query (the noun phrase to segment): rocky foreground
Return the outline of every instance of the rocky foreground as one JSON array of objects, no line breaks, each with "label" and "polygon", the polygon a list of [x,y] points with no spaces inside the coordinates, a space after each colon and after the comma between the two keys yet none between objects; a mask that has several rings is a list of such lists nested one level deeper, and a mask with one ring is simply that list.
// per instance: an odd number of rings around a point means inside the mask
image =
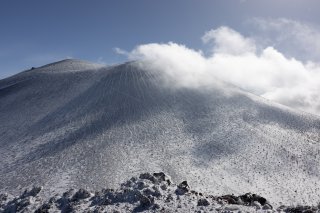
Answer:
[{"label": "rocky foreground", "polygon": [[71,189],[65,192],[61,195],[55,195],[48,199],[43,199],[41,195],[42,187],[35,187],[30,190],[27,190],[18,197],[14,197],[7,194],[0,194],[0,212],[10,213],[13,212],[111,212],[240,212],[257,212],[320,212],[320,204],[316,207],[304,206],[290,207],[286,206],[282,206],[275,208],[265,198],[258,195],[249,193],[239,196],[231,195],[217,196],[207,195],[190,189],[186,180],[177,185],[171,182],[170,177],[161,172],[152,174],[148,173],[141,174],[139,177],[134,177],[122,184],[119,189],[102,189],[101,191],[91,192],[84,189],[75,190]]}]

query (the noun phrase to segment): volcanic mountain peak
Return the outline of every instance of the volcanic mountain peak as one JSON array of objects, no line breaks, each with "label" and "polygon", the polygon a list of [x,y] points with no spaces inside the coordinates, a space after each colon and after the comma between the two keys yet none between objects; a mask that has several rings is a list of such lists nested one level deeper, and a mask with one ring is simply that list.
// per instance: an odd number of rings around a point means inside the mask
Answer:
[{"label": "volcanic mountain peak", "polygon": [[174,89],[162,84],[160,76],[149,70],[143,70],[131,63],[95,69],[95,66],[82,61],[66,60],[22,73],[0,81],[0,190],[15,194],[36,183],[44,186],[44,191],[62,192],[70,188],[78,188],[99,189],[103,187],[114,187],[126,179],[143,172],[163,171],[170,174],[175,182],[189,179],[195,189],[216,194],[241,194],[249,191],[269,198],[271,202],[317,204],[320,199],[320,169],[319,146],[320,118],[285,108],[224,84],[218,88],[195,89],[183,87]]},{"label": "volcanic mountain peak", "polygon": [[37,71],[56,72],[72,72],[77,71],[92,70],[104,67],[106,65],[99,64],[77,59],[66,59],[59,61],[42,66],[38,68],[37,67]]}]

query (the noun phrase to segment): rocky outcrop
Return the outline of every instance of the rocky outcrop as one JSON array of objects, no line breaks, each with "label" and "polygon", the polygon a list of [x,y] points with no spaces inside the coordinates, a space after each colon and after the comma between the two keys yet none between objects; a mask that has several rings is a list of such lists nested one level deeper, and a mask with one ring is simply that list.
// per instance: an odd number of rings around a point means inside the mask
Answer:
[{"label": "rocky outcrop", "polygon": [[[138,177],[134,177],[120,185],[119,189],[103,189],[100,191],[93,192],[83,189],[76,190],[70,189],[61,195],[57,195],[45,200],[41,197],[41,187],[35,187],[30,190],[26,190],[21,196],[15,197],[5,194],[0,194],[0,212],[10,213],[17,212],[34,212],[38,213],[51,212],[174,212],[236,212],[240,211],[251,212],[257,211],[276,212],[266,198],[255,194],[248,193],[240,196],[230,195],[218,196],[208,195],[192,190],[186,180],[177,185],[172,183],[170,177],[161,172],[159,173],[143,173]],[[319,211],[319,207],[313,207],[303,206],[293,207],[281,206],[276,210],[284,212],[314,212]]]}]

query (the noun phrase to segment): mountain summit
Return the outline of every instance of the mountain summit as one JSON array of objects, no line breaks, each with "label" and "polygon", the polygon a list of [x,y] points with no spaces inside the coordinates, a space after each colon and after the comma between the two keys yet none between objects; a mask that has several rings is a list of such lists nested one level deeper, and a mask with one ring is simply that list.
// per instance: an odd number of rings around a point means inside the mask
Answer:
[{"label": "mountain summit", "polygon": [[130,177],[145,172],[163,171],[170,175],[176,183],[185,179],[190,181],[195,189],[216,194],[239,194],[250,192],[263,195],[272,202],[317,204],[320,199],[320,121],[319,117],[296,111],[253,95],[224,83],[216,87],[202,89],[174,88],[162,82],[161,74],[137,67],[135,61],[114,66],[103,66],[77,60],[65,60],[24,72],[0,81],[0,191],[18,194],[22,190],[35,184],[44,186],[44,191],[62,192],[70,188],[78,188],[99,189],[103,187],[114,187]]},{"label": "mountain summit", "polygon": [[67,59],[48,64],[38,68],[38,71],[43,72],[69,72],[82,71],[96,69],[103,67],[103,65],[99,64],[93,63],[86,61],[75,59]]}]

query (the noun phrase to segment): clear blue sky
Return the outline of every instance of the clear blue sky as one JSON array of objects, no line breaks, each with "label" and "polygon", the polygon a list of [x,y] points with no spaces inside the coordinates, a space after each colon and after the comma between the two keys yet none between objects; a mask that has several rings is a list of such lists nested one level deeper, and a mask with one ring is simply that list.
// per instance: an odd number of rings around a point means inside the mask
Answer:
[{"label": "clear blue sky", "polygon": [[172,41],[184,44],[194,49],[202,48],[201,36],[208,30],[224,25],[234,28],[245,35],[250,31],[250,27],[244,23],[252,17],[275,18],[282,17],[319,24],[319,17],[320,1],[316,0],[157,0],[51,0],[1,0],[0,5],[0,79],[34,66],[38,66],[68,57],[83,59],[96,62],[101,61],[105,63],[117,63],[125,60],[124,56],[116,54],[113,48],[117,47],[127,50],[133,49],[136,45],[153,42],[167,42]]}]

